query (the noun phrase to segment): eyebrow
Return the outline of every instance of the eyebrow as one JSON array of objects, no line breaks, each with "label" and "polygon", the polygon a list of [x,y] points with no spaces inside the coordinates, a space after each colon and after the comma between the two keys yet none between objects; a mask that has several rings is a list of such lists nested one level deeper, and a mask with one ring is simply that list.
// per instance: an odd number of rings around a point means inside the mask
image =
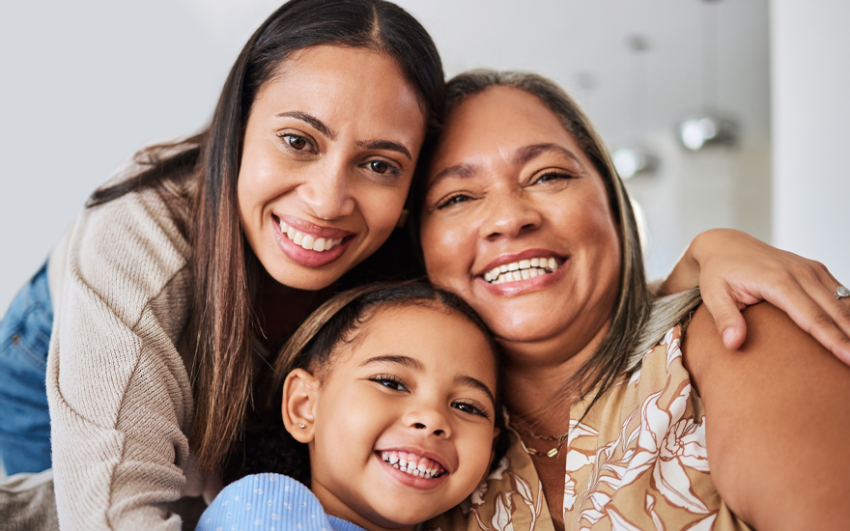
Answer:
[{"label": "eyebrow", "polygon": [[576,163],[581,164],[579,158],[570,150],[559,145],[551,143],[544,143],[526,146],[516,150],[513,160],[514,164],[521,165],[530,161],[544,153],[553,152],[563,155],[574,160]]},{"label": "eyebrow", "polygon": [[491,402],[495,405],[496,401],[493,393],[486,384],[472,377],[468,376],[458,376],[455,381],[469,386],[479,390],[483,392],[490,398]]},{"label": "eyebrow", "polygon": [[[559,153],[573,160],[580,165],[582,164],[576,154],[568,149],[556,144],[550,143],[541,143],[522,147],[515,151],[512,162],[516,165],[522,165],[527,163],[544,153],[551,152]],[[479,171],[479,167],[471,164],[462,163],[446,168],[439,172],[429,184],[427,188],[429,189],[442,180],[450,178],[455,178],[464,179],[472,177]]]},{"label": "eyebrow", "polygon": [[305,122],[332,140],[335,140],[337,133],[331,129],[320,120],[317,118],[307,113],[299,111],[291,111],[277,114],[276,117],[288,117],[300,120]]},{"label": "eyebrow", "polygon": [[403,144],[396,142],[385,140],[372,140],[370,141],[358,141],[357,145],[362,148],[373,150],[385,150],[394,151],[402,154],[412,161],[412,157],[409,151]]},{"label": "eyebrow", "polygon": [[423,371],[425,370],[424,365],[419,361],[411,357],[399,355],[386,355],[382,356],[378,356],[370,358],[361,363],[358,367],[363,367],[376,364],[387,363],[409,367],[416,370]]},{"label": "eyebrow", "polygon": [[464,163],[461,163],[444,169],[437,174],[427,187],[429,189],[444,179],[455,178],[464,179],[472,177],[478,172],[478,166]]},{"label": "eyebrow", "polygon": [[[277,114],[276,117],[288,117],[304,121],[332,140],[336,139],[337,133],[331,129],[319,119],[307,113],[299,111],[291,111]],[[358,141],[357,146],[365,149],[376,150],[385,150],[394,151],[404,155],[411,161],[413,157],[407,147],[400,143],[387,140],[371,140],[367,141]]]},{"label": "eyebrow", "polygon": [[[425,366],[419,361],[411,357],[400,355],[386,355],[382,356],[376,356],[368,359],[358,365],[358,367],[364,367],[375,364],[386,363],[394,364],[412,368],[421,371],[425,371]],[[460,383],[479,390],[485,393],[494,405],[496,401],[493,393],[486,384],[470,376],[463,375],[455,378],[455,383]]]}]

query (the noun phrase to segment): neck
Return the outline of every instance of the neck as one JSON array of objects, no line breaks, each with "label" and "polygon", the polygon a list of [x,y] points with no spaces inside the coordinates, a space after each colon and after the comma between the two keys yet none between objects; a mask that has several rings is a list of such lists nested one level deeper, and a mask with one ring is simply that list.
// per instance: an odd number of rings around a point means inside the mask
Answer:
[{"label": "neck", "polygon": [[350,507],[342,500],[314,478],[311,482],[311,490],[317,498],[328,515],[343,519],[347,521],[355,524],[369,531],[414,531],[416,525],[403,525],[395,526],[388,522],[383,525],[376,524],[369,518],[358,513]]},{"label": "neck", "polygon": [[260,334],[269,349],[273,352],[278,350],[304,320],[312,312],[332,295],[332,286],[316,291],[301,290],[282,285],[264,273],[258,285],[254,301],[254,310],[260,329]]},{"label": "neck", "polygon": [[[574,337],[566,333],[540,341],[524,342],[500,341],[506,353],[502,374],[505,403],[512,415],[538,427],[538,433],[560,435],[568,423],[572,401],[559,400],[557,395],[563,384],[575,375],[600,347],[610,328],[610,322],[606,322],[594,332]],[[552,410],[553,404],[560,406],[556,412]]]}]

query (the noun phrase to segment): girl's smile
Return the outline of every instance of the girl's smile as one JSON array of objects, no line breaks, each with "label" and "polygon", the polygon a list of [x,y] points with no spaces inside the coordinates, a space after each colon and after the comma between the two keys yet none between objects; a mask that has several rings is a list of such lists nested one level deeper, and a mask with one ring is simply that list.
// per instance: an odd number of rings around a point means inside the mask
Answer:
[{"label": "girl's smile", "polygon": [[408,528],[456,505],[475,489],[489,468],[494,437],[495,402],[497,363],[490,341],[477,326],[450,309],[425,305],[380,308],[361,320],[361,324],[332,351],[324,365],[309,372],[299,368],[292,371],[284,384],[283,416],[286,427],[296,440],[310,444],[311,489],[329,513],[351,521],[371,531],[390,528]]}]

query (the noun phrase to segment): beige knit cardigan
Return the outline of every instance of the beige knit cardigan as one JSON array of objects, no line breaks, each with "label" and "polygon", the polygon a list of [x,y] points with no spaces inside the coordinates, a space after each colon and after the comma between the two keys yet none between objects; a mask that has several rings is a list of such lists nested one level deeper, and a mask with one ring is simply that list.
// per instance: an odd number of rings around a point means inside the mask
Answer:
[{"label": "beige knit cardigan", "polygon": [[188,324],[191,299],[190,246],[173,217],[189,215],[187,206],[176,210],[153,189],[129,194],[97,207],[83,211],[49,258],[48,275],[55,317],[48,358],[47,379],[57,509],[61,530],[180,530],[180,516],[168,512],[167,504],[184,496],[198,496],[206,485],[196,468],[188,440],[194,408],[186,361],[191,359],[191,349],[177,347]]}]

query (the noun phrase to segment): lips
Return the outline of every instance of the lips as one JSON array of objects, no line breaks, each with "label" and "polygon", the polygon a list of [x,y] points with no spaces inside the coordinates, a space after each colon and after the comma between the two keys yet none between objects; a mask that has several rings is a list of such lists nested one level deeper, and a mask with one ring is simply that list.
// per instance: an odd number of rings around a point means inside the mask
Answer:
[{"label": "lips", "polygon": [[346,251],[355,238],[356,234],[350,231],[317,225],[293,216],[273,216],[275,237],[279,246],[289,259],[302,266],[313,268],[325,266],[339,259]]},{"label": "lips", "polygon": [[305,234],[288,225],[282,219],[279,222],[281,232],[297,245],[300,245],[303,249],[321,252],[328,251],[341,244],[344,238],[331,238],[315,237],[309,234]]}]

